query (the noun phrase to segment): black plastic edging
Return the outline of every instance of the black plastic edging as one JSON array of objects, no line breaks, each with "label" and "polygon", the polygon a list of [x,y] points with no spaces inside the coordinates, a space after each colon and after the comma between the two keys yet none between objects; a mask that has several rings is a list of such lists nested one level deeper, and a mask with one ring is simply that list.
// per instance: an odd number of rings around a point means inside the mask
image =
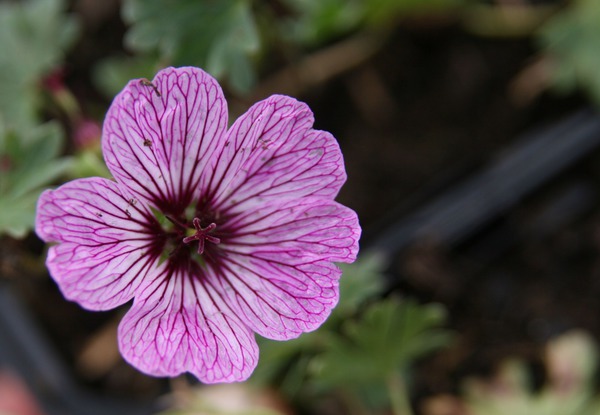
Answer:
[{"label": "black plastic edging", "polygon": [[431,238],[440,243],[451,245],[461,242],[488,223],[513,206],[534,190],[600,146],[600,114],[592,110],[583,110],[557,123],[525,135],[486,168],[459,185],[445,192],[417,211],[401,219],[367,241],[365,251],[374,252],[389,258],[414,242],[422,238]]}]

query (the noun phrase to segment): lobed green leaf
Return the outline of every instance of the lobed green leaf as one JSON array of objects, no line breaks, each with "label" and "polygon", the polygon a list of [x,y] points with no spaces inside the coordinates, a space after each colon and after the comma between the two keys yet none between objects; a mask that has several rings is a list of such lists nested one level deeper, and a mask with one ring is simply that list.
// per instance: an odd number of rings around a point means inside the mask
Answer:
[{"label": "lobed green leaf", "polygon": [[64,139],[62,131],[56,124],[47,123],[20,135],[13,130],[9,130],[0,125],[0,157],[2,174],[0,174],[0,234],[5,233],[17,238],[25,236],[32,227],[34,222],[36,203],[38,198],[44,187],[51,183],[68,170],[72,161],[67,158],[59,158],[60,150]]},{"label": "lobed green leaf", "polygon": [[126,35],[126,44],[134,51],[142,53],[152,53],[157,52],[163,63],[176,66],[195,66],[204,68],[210,73],[221,80],[227,80],[231,86],[239,91],[247,91],[254,82],[255,75],[251,59],[258,50],[260,43],[249,0],[226,0],[210,2],[201,2],[193,0],[125,0],[123,8],[123,18],[132,25]]}]

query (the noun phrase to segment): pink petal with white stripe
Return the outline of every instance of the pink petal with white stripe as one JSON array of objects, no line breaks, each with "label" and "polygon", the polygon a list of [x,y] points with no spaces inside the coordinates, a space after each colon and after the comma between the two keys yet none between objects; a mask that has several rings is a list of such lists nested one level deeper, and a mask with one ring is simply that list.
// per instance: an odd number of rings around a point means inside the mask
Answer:
[{"label": "pink petal with white stripe", "polygon": [[225,241],[221,247],[224,253],[216,267],[217,281],[228,302],[251,328],[263,336],[274,339],[283,340],[296,337],[303,332],[316,329],[327,317],[338,300],[338,279],[341,272],[332,262],[353,262],[357,255],[360,230],[355,212],[335,202],[317,198],[305,198],[284,203],[273,203],[231,219],[228,226],[237,227],[233,239]]},{"label": "pink petal with white stripe", "polygon": [[58,285],[65,298],[78,303],[83,307],[90,310],[109,310],[128,302],[136,295],[137,291],[147,278],[159,273],[158,259],[145,255],[148,246],[126,242],[118,244],[112,244],[104,246],[86,246],[70,243],[62,243],[49,249],[46,263],[51,275]]},{"label": "pink petal with white stripe", "polygon": [[240,211],[253,208],[257,205],[275,199],[317,196],[333,200],[346,178],[343,166],[343,158],[336,141],[330,133],[311,129],[314,121],[313,115],[307,105],[290,97],[275,95],[254,105],[234,123],[228,132],[225,147],[219,157],[210,187],[209,199],[214,200],[214,207],[227,212],[231,210]]},{"label": "pink petal with white stripe", "polygon": [[255,368],[258,358],[258,349],[253,334],[245,323],[231,311],[209,284],[205,284],[200,269],[196,266],[191,266],[189,270],[171,269],[139,293],[132,307],[122,320],[119,327],[119,347],[124,358],[131,364],[143,372],[155,376],[175,376],[188,371],[205,383],[228,382],[245,380]]},{"label": "pink petal with white stripe", "polygon": [[360,229],[356,212],[336,202],[318,198],[305,197],[301,199],[263,205],[255,209],[241,213],[230,219],[223,228],[234,236],[224,244],[222,248],[246,255],[286,255],[286,260],[293,262],[296,257],[301,261],[308,259],[328,260],[335,262],[353,262],[356,258],[359,247]]},{"label": "pink petal with white stripe", "polygon": [[168,68],[159,72],[151,83],[144,80],[132,80],[114,100],[106,116],[103,131],[103,153],[108,167],[115,178],[138,196],[164,212],[179,214],[198,196],[206,185],[204,181],[210,177],[205,173],[213,168],[214,159],[224,146],[227,123],[227,107],[220,85],[209,75],[199,68]]},{"label": "pink petal with white stripe", "polygon": [[111,309],[130,300],[146,274],[157,268],[156,258],[148,254],[155,244],[152,223],[148,221],[148,214],[140,203],[125,196],[116,183],[105,179],[91,178],[70,182],[53,191],[45,191],[39,199],[36,222],[36,233],[47,242],[63,242],[49,249],[47,264],[51,275],[57,283],[66,298],[77,302],[85,308],[96,310]]},{"label": "pink petal with white stripe", "polygon": [[214,283],[236,314],[254,331],[264,337],[277,340],[286,340],[297,337],[302,333],[314,330],[324,322],[339,299],[338,282],[341,272],[335,265],[329,262],[297,258],[293,258],[293,262],[288,261],[293,255],[283,255],[277,254],[263,259],[260,255],[243,255],[230,253],[219,265],[215,272],[218,276]]}]

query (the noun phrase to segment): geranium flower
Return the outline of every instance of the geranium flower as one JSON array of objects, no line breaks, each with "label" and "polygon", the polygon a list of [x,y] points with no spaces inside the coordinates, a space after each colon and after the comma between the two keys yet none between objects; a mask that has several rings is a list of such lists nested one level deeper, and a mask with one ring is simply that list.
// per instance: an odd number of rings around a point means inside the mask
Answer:
[{"label": "geranium flower", "polygon": [[360,229],[355,212],[333,201],[346,178],[341,152],[331,133],[312,129],[313,115],[307,105],[289,97],[277,95],[256,103],[227,130],[227,106],[220,85],[201,69],[187,67],[162,69],[153,80],[132,80],[113,101],[104,120],[102,144],[105,161],[115,180],[100,178],[77,179],[42,194],[38,203],[36,232],[46,242],[56,243],[48,249],[47,266],[65,297],[90,310],[110,310],[133,299],[133,305],[121,321],[118,332],[120,352],[128,362],[149,375],[172,376],[188,371],[206,383],[246,380],[258,362],[258,351],[253,333],[272,339],[288,340],[320,326],[338,301],[338,282],[341,272],[332,262],[353,262],[357,254]]}]

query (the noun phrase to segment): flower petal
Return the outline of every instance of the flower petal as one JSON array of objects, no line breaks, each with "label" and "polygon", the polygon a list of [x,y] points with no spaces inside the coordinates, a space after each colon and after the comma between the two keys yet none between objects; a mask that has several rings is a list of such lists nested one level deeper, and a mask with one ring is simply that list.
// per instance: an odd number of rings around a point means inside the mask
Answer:
[{"label": "flower petal", "polygon": [[315,118],[306,104],[286,96],[275,95],[254,105],[234,123],[227,135],[227,141],[217,163],[209,193],[215,210],[221,209],[225,212],[234,207],[238,211],[252,208],[257,203],[263,203],[269,199],[296,198],[312,195],[333,199],[346,179],[342,154],[336,141],[330,133],[311,129]]},{"label": "flower petal", "polygon": [[342,272],[331,261],[351,262],[356,259],[360,229],[355,212],[335,202],[318,198],[304,198],[299,200],[268,204],[256,210],[246,212],[229,222],[231,226],[240,227],[230,232],[236,236],[223,241],[219,248],[222,253],[214,272],[220,277],[215,280],[229,304],[253,330],[265,337],[280,340],[296,337],[303,332],[314,330],[325,320],[338,300],[338,278]]},{"label": "flower petal", "polygon": [[352,262],[356,259],[361,231],[356,213],[352,210],[336,202],[317,198],[306,197],[301,199],[265,204],[239,214],[224,225],[222,231],[233,236],[225,240],[222,248],[248,255],[279,255],[286,254],[290,259],[297,258],[301,261],[318,259],[336,262]]},{"label": "flower petal", "polygon": [[189,269],[170,269],[137,296],[131,309],[124,317],[119,326],[119,345],[121,353],[128,362],[143,372],[155,376],[175,376],[188,371],[205,383],[228,382],[245,380],[255,368],[258,358],[258,349],[252,332],[222,301],[218,294],[200,280],[199,268],[195,268],[196,275],[189,275]]},{"label": "flower petal", "polygon": [[48,250],[47,264],[50,273],[66,297],[88,309],[101,310],[111,309],[130,300],[145,274],[156,266],[156,257],[147,253],[153,248],[152,223],[142,204],[125,196],[116,183],[99,177],[72,181],[52,191],[45,191],[39,198],[36,221],[36,232],[45,242],[62,242]]},{"label": "flower petal", "polygon": [[76,302],[86,309],[93,310],[108,310],[119,306],[131,300],[144,280],[155,271],[159,266],[156,258],[143,255],[146,249],[144,245],[125,243],[91,247],[70,243],[62,243],[49,249],[48,256],[46,264],[52,277],[57,283],[65,298]]},{"label": "flower petal", "polygon": [[224,145],[227,122],[227,106],[220,86],[210,75],[197,68],[186,67],[182,68],[168,68],[159,72],[151,83],[145,80],[132,80],[114,100],[106,116],[103,133],[103,151],[107,165],[114,177],[139,197],[145,199],[164,213],[179,214],[200,194],[205,185],[202,181],[209,178],[208,174],[214,154],[218,154]]},{"label": "flower petal", "polygon": [[302,333],[314,330],[324,322],[339,299],[338,280],[342,271],[329,261],[315,261],[294,259],[293,265],[287,261],[294,255],[275,255],[263,258],[257,255],[242,255],[231,252],[214,271],[218,277],[211,281],[237,315],[254,331],[264,337],[276,340],[286,340],[297,337]]}]

